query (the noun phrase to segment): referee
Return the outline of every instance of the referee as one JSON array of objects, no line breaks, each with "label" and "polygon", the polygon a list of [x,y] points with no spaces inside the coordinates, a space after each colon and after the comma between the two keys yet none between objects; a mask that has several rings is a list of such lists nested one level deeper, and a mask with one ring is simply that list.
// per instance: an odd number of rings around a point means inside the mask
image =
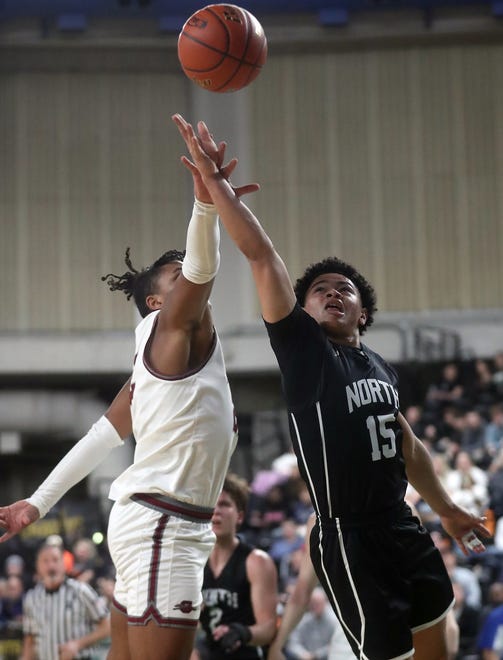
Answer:
[{"label": "referee", "polygon": [[108,610],[96,592],[88,584],[66,577],[62,547],[45,544],[38,550],[36,563],[38,584],[26,594],[23,607],[23,647],[22,660],[70,660],[74,658],[85,658],[89,659],[93,657],[93,645],[99,641],[110,636],[110,622]]}]

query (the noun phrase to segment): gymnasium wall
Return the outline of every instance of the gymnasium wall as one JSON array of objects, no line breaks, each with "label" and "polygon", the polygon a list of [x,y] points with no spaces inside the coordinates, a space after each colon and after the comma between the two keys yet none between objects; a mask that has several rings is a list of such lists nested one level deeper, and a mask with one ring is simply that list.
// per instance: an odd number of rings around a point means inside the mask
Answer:
[{"label": "gymnasium wall", "polygon": [[[242,113],[232,113],[236,98],[217,99],[230,110],[223,123],[230,136],[230,155],[241,131],[247,131],[244,175],[261,183],[261,191],[249,200],[296,278],[306,263],[334,253],[358,265],[377,287],[381,312],[497,309],[503,304],[503,43],[387,47],[338,52],[273,53],[257,83],[237,95]],[[190,178],[178,161],[183,146],[169,115],[179,110],[194,121],[200,117],[192,85],[176,70],[160,71],[141,64],[142,52],[129,71],[130,54],[114,68],[68,65],[63,50],[51,51],[44,52],[44,67],[2,66],[0,77],[0,188],[0,331],[130,330],[134,322],[133,310],[121,294],[110,294],[98,277],[108,272],[122,273],[124,248],[131,245],[133,262],[144,266],[170,246],[182,246],[192,195]],[[221,283],[223,302],[240,295],[240,279],[227,276]],[[252,297],[250,317],[258,317],[258,306]]]}]

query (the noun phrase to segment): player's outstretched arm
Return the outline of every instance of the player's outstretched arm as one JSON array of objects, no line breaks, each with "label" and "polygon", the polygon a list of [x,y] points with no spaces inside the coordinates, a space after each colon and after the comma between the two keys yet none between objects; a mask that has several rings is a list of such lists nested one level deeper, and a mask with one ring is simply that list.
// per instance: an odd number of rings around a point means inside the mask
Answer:
[{"label": "player's outstretched arm", "polygon": [[423,444],[415,435],[403,415],[399,414],[398,420],[403,430],[403,453],[406,465],[407,476],[410,482],[422,497],[439,516],[443,527],[455,540],[464,554],[468,555],[470,551],[481,554],[486,548],[477,535],[490,539],[491,534],[484,523],[487,518],[472,514],[454,503],[442,485],[435,472],[431,458]]},{"label": "player's outstretched arm", "polygon": [[214,151],[213,140],[204,122],[199,122],[197,137],[192,126],[179,115],[174,115],[173,119],[177,125],[192,158],[192,163],[185,158],[182,159],[185,165],[197,168],[217,210],[224,227],[239,249],[249,261],[255,281],[261,305],[263,318],[271,323],[280,320],[289,314],[295,305],[295,296],[288,272],[281,258],[258,220],[250,210],[240,199],[241,189],[234,189],[211,155]]},{"label": "player's outstretched arm", "polygon": [[0,538],[0,542],[6,541],[46,514],[68,490],[91,472],[109,453],[113,448],[122,444],[124,438],[128,437],[132,430],[129,401],[129,380],[119,392],[107,411],[93,426],[85,436],[75,444],[52,471],[31,497],[0,508],[0,528],[5,531]]}]

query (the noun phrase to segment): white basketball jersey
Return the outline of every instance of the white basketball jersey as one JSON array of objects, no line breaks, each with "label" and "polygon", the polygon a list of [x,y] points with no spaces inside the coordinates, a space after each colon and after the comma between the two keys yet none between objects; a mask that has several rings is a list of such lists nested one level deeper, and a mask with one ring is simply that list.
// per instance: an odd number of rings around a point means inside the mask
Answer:
[{"label": "white basketball jersey", "polygon": [[214,507],[219,496],[237,438],[233,405],[220,342],[215,332],[215,344],[207,361],[197,370],[180,377],[164,377],[155,373],[145,364],[144,355],[145,347],[151,335],[159,312],[152,312],[140,322],[136,330],[136,352],[131,384],[131,412],[136,445],[133,463],[111,485],[110,498],[116,500],[125,499],[136,493],[155,493],[171,496],[182,502],[203,507]]}]

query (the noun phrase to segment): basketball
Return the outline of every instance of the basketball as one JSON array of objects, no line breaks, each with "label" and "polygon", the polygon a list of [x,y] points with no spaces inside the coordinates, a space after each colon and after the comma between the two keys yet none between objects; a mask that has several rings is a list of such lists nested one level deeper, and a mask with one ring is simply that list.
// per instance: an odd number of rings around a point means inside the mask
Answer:
[{"label": "basketball", "polygon": [[194,82],[205,89],[214,92],[232,92],[244,88],[257,78],[267,58],[267,40],[260,22],[248,11],[236,5],[222,4],[213,4],[196,11],[185,23],[178,37],[178,57],[184,73]]}]

